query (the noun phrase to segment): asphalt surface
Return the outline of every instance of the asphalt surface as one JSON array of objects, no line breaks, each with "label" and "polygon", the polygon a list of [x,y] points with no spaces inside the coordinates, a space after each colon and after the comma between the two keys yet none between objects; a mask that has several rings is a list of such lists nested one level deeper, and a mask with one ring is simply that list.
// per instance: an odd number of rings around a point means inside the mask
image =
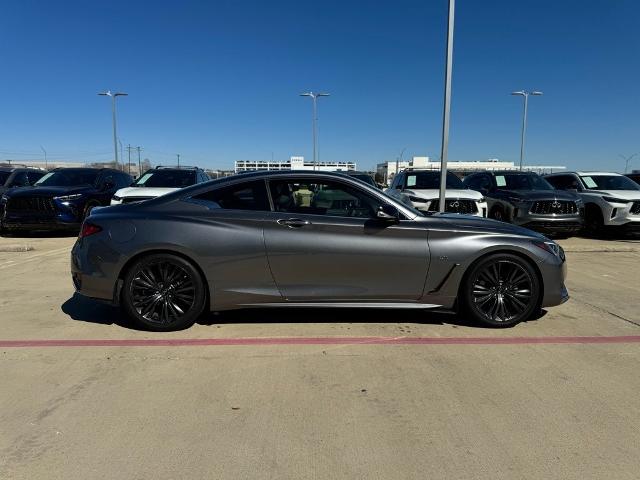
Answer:
[{"label": "asphalt surface", "polygon": [[187,331],[159,334],[134,330],[118,310],[75,297],[68,272],[68,252],[75,238],[0,238],[0,361],[0,479],[334,479],[637,479],[640,468],[640,361],[640,241],[561,240],[568,255],[570,302],[548,310],[541,318],[504,330],[476,328],[454,315],[398,311],[312,311],[248,310],[211,315]]}]

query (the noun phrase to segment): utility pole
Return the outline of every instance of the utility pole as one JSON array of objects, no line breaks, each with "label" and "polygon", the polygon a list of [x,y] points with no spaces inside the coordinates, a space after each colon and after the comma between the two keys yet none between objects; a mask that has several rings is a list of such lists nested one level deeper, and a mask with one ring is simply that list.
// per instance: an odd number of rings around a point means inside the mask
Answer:
[{"label": "utility pole", "polygon": [[127,145],[128,155],[128,172],[130,175],[131,171],[131,150],[132,148],[130,144]]},{"label": "utility pole", "polygon": [[141,156],[140,158],[141,150],[142,150],[140,146],[137,146],[136,149],[137,149],[138,157],[138,167],[139,171],[138,172],[138,176],[140,176],[142,175],[141,166]]},{"label": "utility pole", "polygon": [[177,167],[180,168],[180,154],[176,154],[177,156]]}]

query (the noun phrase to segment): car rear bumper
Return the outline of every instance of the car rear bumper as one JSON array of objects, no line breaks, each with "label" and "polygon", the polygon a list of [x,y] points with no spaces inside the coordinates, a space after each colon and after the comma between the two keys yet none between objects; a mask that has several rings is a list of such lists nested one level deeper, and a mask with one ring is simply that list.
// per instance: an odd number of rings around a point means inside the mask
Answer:
[{"label": "car rear bumper", "polygon": [[117,304],[119,300],[117,274],[114,268],[116,264],[109,262],[104,262],[102,258],[96,252],[84,245],[81,238],[74,245],[71,252],[70,265],[72,282],[76,292],[84,296],[114,304]]}]

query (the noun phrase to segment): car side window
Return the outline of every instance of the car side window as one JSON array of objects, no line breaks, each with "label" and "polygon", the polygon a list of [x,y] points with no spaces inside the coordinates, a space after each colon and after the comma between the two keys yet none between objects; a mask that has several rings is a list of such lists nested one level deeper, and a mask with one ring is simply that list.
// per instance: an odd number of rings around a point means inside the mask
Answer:
[{"label": "car side window", "polygon": [[382,206],[382,202],[366,193],[354,187],[336,181],[300,178],[302,179],[287,179],[270,181],[270,189],[275,211],[300,214],[309,214],[341,217],[370,218],[375,218],[377,210]]},{"label": "car side window", "polygon": [[479,188],[479,175],[473,175],[463,180],[463,182],[465,186],[471,189],[475,190]]},{"label": "car side window", "polygon": [[13,180],[11,182],[11,186],[16,187],[28,186],[29,182],[27,172],[23,171],[21,172],[17,172],[14,176]]},{"label": "car side window", "polygon": [[554,188],[564,190],[579,190],[580,186],[578,180],[575,176],[571,175],[557,175],[559,176],[546,177],[546,179]]},{"label": "car side window", "polygon": [[124,188],[128,186],[132,183],[132,180],[130,176],[126,174],[122,173],[116,176],[116,188],[121,189],[119,188]]},{"label": "car side window", "polygon": [[491,178],[487,175],[480,175],[478,181],[478,185],[480,190],[483,190],[490,191],[492,187],[492,183]]},{"label": "car side window", "polygon": [[43,176],[44,176],[45,172],[34,171],[30,171],[29,173],[28,171],[28,181],[29,185],[33,185],[36,182]]},{"label": "car side window", "polygon": [[215,188],[199,195],[192,197],[195,200],[206,202],[215,208],[234,210],[270,211],[270,207],[264,180],[245,182],[224,187]]}]

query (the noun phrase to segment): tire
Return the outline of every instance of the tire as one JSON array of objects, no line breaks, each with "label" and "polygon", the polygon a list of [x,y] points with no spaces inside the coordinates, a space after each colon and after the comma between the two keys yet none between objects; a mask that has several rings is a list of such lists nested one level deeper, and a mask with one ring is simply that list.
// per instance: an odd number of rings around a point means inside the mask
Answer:
[{"label": "tire", "polygon": [[142,258],[130,267],[125,276],[122,291],[122,307],[130,318],[137,324],[145,329],[155,331],[171,331],[184,329],[192,326],[204,310],[207,296],[204,282],[200,274],[191,262],[173,254],[154,254]]},{"label": "tire", "polygon": [[507,222],[506,216],[502,208],[500,207],[495,207],[491,210],[490,214],[490,218],[503,222]]},{"label": "tire", "polygon": [[586,209],[585,216],[585,223],[584,228],[587,235],[594,237],[600,237],[604,232],[604,221],[602,213],[599,207],[592,205]]},{"label": "tire", "polygon": [[479,324],[492,327],[509,327],[531,318],[540,309],[541,295],[542,290],[538,276],[533,267],[527,261],[516,255],[504,253],[500,253],[487,256],[471,266],[462,285],[460,294],[464,311],[472,317]]}]

